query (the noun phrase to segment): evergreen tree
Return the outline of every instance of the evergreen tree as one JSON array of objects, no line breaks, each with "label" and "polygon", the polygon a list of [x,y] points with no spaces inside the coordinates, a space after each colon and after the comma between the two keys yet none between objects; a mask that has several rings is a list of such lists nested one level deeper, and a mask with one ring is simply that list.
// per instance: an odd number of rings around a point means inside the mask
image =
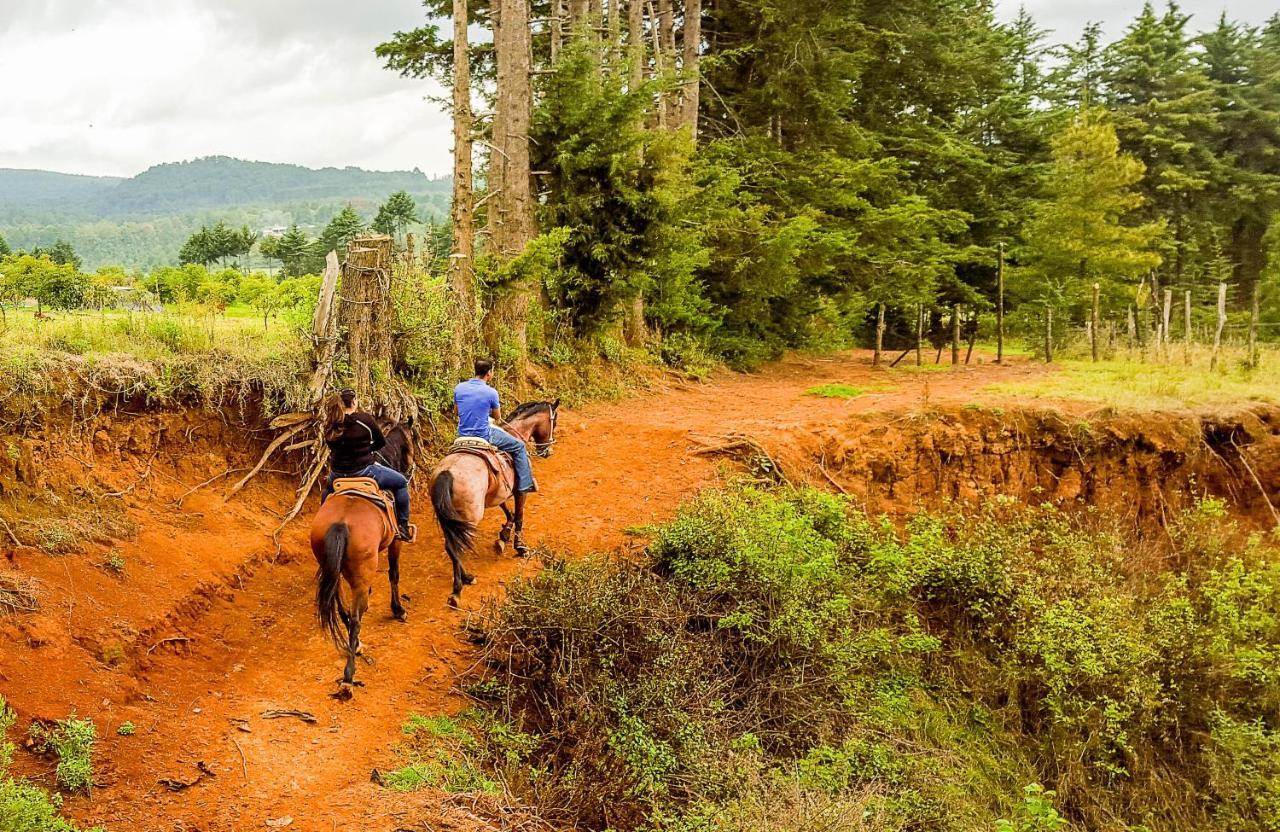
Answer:
[{"label": "evergreen tree", "polygon": [[388,200],[381,205],[371,226],[374,230],[400,240],[409,226],[420,221],[418,216],[416,203],[407,192],[401,191],[389,195]]},{"label": "evergreen tree", "polygon": [[1198,198],[1210,185],[1215,165],[1210,142],[1215,128],[1210,84],[1195,60],[1186,26],[1188,19],[1171,1],[1164,15],[1157,16],[1149,2],[1119,41],[1108,48],[1104,66],[1105,96],[1123,146],[1145,164],[1145,172],[1140,189],[1145,198],[1143,213],[1148,219],[1163,218],[1169,230],[1162,245],[1166,252],[1166,283],[1188,287],[1190,278],[1207,263],[1206,247],[1213,234]]},{"label": "evergreen tree", "polygon": [[1,234],[0,237],[0,259],[11,254],[12,250]]},{"label": "evergreen tree", "polygon": [[274,247],[276,257],[280,260],[286,276],[299,276],[307,273],[314,260],[312,240],[294,223],[283,236],[279,238]]},{"label": "evergreen tree", "polygon": [[365,230],[365,226],[352,206],[348,204],[337,214],[330,221],[323,230],[317,242],[317,253],[321,262],[330,251],[336,251],[340,259],[345,259],[347,246],[353,238],[360,235]]},{"label": "evergreen tree", "polygon": [[1138,190],[1145,169],[1141,161],[1120,151],[1116,130],[1094,110],[1083,110],[1075,122],[1052,140],[1052,165],[1044,181],[1044,200],[1037,204],[1025,230],[1025,242],[1020,259],[1024,265],[1015,284],[1023,298],[1061,309],[1083,308],[1095,282],[1101,284],[1111,302],[1128,302],[1130,282],[1159,265],[1160,258],[1153,248],[1164,227],[1159,221],[1133,225],[1125,224],[1143,205],[1144,198]]}]

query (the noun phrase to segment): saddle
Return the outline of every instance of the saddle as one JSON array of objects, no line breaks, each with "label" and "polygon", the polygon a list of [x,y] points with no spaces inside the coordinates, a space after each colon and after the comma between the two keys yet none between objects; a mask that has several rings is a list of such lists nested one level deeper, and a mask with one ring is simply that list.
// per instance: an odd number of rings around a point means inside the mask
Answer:
[{"label": "saddle", "polygon": [[[365,500],[378,507],[385,525],[385,533],[394,537],[397,527],[394,505],[394,499],[390,492],[380,490],[375,480],[368,477],[347,477],[335,479],[333,483],[333,495]],[[409,529],[411,537],[416,539],[416,527],[411,523]]]},{"label": "saddle", "polygon": [[514,469],[509,456],[485,440],[475,437],[458,437],[446,452],[445,457],[460,454],[475,456],[484,460],[492,476],[502,483],[510,490],[514,490],[515,478]]}]

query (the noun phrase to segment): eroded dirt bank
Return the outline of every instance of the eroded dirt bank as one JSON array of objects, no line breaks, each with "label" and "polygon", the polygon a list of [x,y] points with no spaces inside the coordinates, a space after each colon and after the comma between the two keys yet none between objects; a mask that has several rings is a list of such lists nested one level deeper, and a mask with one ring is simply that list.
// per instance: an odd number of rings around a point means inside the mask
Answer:
[{"label": "eroded dirt bank", "polygon": [[[95,795],[67,800],[73,815],[113,830],[246,830],[288,816],[299,830],[486,827],[476,812],[444,808],[439,794],[392,794],[369,782],[371,769],[391,762],[390,749],[405,714],[453,711],[463,704],[449,690],[470,656],[457,634],[462,616],[445,608],[449,574],[436,531],[419,510],[423,540],[408,550],[401,583],[409,597],[409,623],[392,622],[379,585],[364,641],[375,664],[358,669],[367,686],[346,704],[328,698],[341,663],[316,630],[311,612],[313,566],[302,521],[288,528],[278,558],[269,536],[293,492],[290,472],[267,475],[229,503],[221,499],[228,477],[190,493],[193,485],[252,463],[266,438],[255,413],[133,412],[125,409],[0,437],[7,451],[0,462],[0,516],[42,527],[69,518],[75,545],[12,547],[0,528],[4,567],[38,579],[40,611],[0,618],[0,689],[19,711],[21,728],[32,718],[60,718],[72,710],[96,720],[100,736]],[[974,395],[984,384],[1046,372],[1036,365],[978,366],[947,374],[889,376],[871,371],[864,354],[817,360],[793,358],[750,376],[726,376],[706,385],[675,385],[624,401],[592,405],[563,415],[555,457],[535,463],[541,489],[530,505],[529,542],[572,553],[636,545],[624,529],[669,518],[684,497],[754,465],[697,452],[734,436],[749,436],[794,479],[846,491],[872,511],[902,511],[948,499],[969,500],[996,493],[1075,504],[1098,504],[1154,519],[1205,490],[1231,498],[1252,519],[1266,521],[1280,476],[1277,409],[1255,408],[1232,414],[1092,415],[1079,405],[1030,412]],[[463,597],[470,609],[537,563],[495,556],[491,518],[472,564],[479,581]],[[829,381],[891,389],[848,400],[814,398],[805,391]],[[50,783],[51,764],[20,753],[19,770]],[[316,721],[263,718],[270,709],[304,710]],[[125,720],[138,727],[133,737],[114,733]],[[171,792],[159,780],[194,783]]]}]

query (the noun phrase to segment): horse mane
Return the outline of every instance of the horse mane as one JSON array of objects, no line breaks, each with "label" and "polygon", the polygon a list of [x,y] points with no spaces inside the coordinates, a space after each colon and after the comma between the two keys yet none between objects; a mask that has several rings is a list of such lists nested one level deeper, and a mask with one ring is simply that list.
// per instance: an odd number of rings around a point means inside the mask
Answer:
[{"label": "horse mane", "polygon": [[521,404],[516,407],[506,419],[510,422],[542,412],[550,412],[552,408],[550,402],[544,401],[529,401]]}]

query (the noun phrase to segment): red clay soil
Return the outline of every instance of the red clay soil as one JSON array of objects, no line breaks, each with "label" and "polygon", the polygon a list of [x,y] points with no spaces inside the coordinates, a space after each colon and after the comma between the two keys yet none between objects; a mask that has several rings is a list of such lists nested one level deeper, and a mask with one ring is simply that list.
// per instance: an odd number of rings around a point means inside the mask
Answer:
[{"label": "red clay soil", "polygon": [[[470,812],[444,807],[439,793],[395,794],[369,782],[372,768],[394,765],[393,745],[406,714],[455,712],[466,703],[449,690],[470,656],[458,633],[463,617],[511,577],[536,570],[537,562],[493,553],[496,518],[488,518],[470,567],[478,581],[464,593],[462,614],[446,608],[450,570],[422,495],[415,502],[421,542],[407,548],[401,575],[410,615],[403,625],[390,619],[385,586],[377,585],[364,632],[366,653],[376,664],[357,667],[364,685],[348,703],[330,699],[342,661],[317,630],[312,611],[314,563],[306,544],[306,514],[287,530],[278,560],[268,537],[293,492],[287,477],[263,477],[226,505],[217,486],[202,489],[177,508],[173,500],[194,484],[250,457],[254,449],[230,450],[236,430],[191,417],[184,443],[170,442],[141,479],[146,443],[130,454],[89,442],[58,466],[91,465],[99,487],[120,491],[139,534],[113,544],[126,563],[122,577],[101,568],[107,545],[59,558],[28,549],[11,552],[8,566],[41,581],[41,612],[0,619],[0,690],[18,711],[20,729],[32,718],[59,719],[71,711],[94,718],[100,733],[94,796],[67,798],[69,814],[112,831],[280,829],[287,816],[289,830],[367,830],[485,828]],[[967,405],[984,384],[1047,372],[1034,364],[981,365],[944,373],[887,375],[870,369],[868,355],[859,353],[819,359],[792,357],[753,375],[725,375],[707,384],[679,384],[623,401],[595,404],[562,414],[554,457],[534,463],[541,490],[531,501],[527,529],[530,544],[576,554],[627,546],[626,528],[669,518],[683,499],[720,479],[723,462],[692,453],[700,440],[737,431],[761,438],[824,429],[857,416],[888,423],[921,406]],[[827,382],[894,388],[848,400],[811,397],[804,391]],[[51,784],[51,763],[22,752],[17,771]],[[294,709],[314,714],[315,722],[262,717],[270,709]],[[115,734],[125,720],[137,726],[132,737]],[[172,792],[157,781],[193,782]],[[43,464],[54,464],[52,445]]]}]

